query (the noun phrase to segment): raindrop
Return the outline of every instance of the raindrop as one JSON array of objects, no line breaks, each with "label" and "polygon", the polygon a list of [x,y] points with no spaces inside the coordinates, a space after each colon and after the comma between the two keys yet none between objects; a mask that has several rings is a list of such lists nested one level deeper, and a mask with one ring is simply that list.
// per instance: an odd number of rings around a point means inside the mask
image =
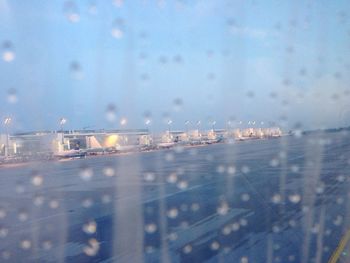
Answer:
[{"label": "raindrop", "polygon": [[167,215],[169,218],[173,219],[177,217],[178,215],[178,210],[175,208],[171,208],[173,209],[168,210]]},{"label": "raindrop", "polygon": [[218,250],[220,248],[220,244],[216,241],[215,241],[211,243],[210,246],[211,250]]},{"label": "raindrop", "polygon": [[240,218],[240,225],[243,226],[243,227],[248,225],[248,221],[246,219],[242,218],[241,220]]},{"label": "raindrop", "polygon": [[32,245],[31,242],[32,241],[27,240],[23,240],[20,242],[20,246],[23,250],[27,250],[30,249]]},{"label": "raindrop", "polygon": [[272,196],[272,202],[275,204],[279,204],[282,200],[282,198],[280,194],[276,194]]},{"label": "raindrop", "polygon": [[151,172],[148,172],[144,173],[144,180],[147,182],[151,182],[155,181],[156,177],[157,176],[153,173]]},{"label": "raindrop", "polygon": [[246,258],[245,256],[241,258],[240,263],[248,263],[249,262],[247,256]]},{"label": "raindrop", "polygon": [[111,167],[105,167],[103,170],[103,174],[108,177],[113,177],[115,174],[115,170]]},{"label": "raindrop", "polygon": [[170,174],[167,178],[167,182],[172,184],[176,183],[178,178],[177,179],[177,174],[174,172]]},{"label": "raindrop", "polygon": [[288,196],[290,197],[289,198],[290,202],[294,203],[295,204],[300,202],[301,200],[301,196],[298,194],[293,194]]},{"label": "raindrop", "polygon": [[7,228],[1,227],[0,228],[0,238],[4,238],[7,237],[9,230]]},{"label": "raindrop", "polygon": [[156,232],[157,230],[157,225],[153,223],[149,223],[151,224],[146,224],[145,227],[145,232],[149,234],[152,234]]},{"label": "raindrop", "polygon": [[86,167],[88,166],[84,166],[80,168],[79,176],[80,176],[82,180],[87,181],[91,180],[91,177],[92,179],[94,173],[92,169],[93,168]]},{"label": "raindrop", "polygon": [[270,162],[270,166],[275,167],[277,167],[279,164],[279,160],[277,158],[273,158]]},{"label": "raindrop", "polygon": [[177,187],[182,190],[184,190],[188,188],[188,182],[184,180],[182,180],[178,182]]},{"label": "raindrop", "polygon": [[7,215],[7,213],[4,208],[0,208],[0,219],[4,219]]},{"label": "raindrop", "polygon": [[180,112],[183,106],[183,100],[180,98],[175,98],[173,102],[174,110],[174,111],[178,112],[179,110]]},{"label": "raindrop", "polygon": [[180,64],[183,62],[183,58],[179,55],[175,55],[173,59],[174,62]]},{"label": "raindrop", "polygon": [[222,202],[218,208],[217,209],[217,213],[220,215],[225,215],[227,214],[229,210],[229,206],[227,202]]},{"label": "raindrop", "polygon": [[100,246],[99,242],[96,239],[92,238],[88,240],[88,245],[83,248],[84,253],[88,256],[94,256],[98,253]]},{"label": "raindrop", "polygon": [[29,216],[27,212],[23,211],[18,214],[18,219],[22,222],[27,221]]},{"label": "raindrop", "polygon": [[222,234],[225,235],[229,235],[231,232],[231,227],[229,226],[225,226],[222,230]]},{"label": "raindrop", "polygon": [[57,200],[51,200],[49,203],[49,207],[52,209],[57,209],[59,206],[59,201]]},{"label": "raindrop", "polygon": [[216,170],[218,174],[219,172],[220,174],[225,172],[225,167],[223,165],[219,165]]},{"label": "raindrop", "polygon": [[119,18],[117,18],[113,23],[111,33],[113,37],[117,39],[121,39],[124,35],[125,28],[124,21],[123,19]]},{"label": "raindrop", "polygon": [[81,65],[76,61],[72,61],[70,64],[70,70],[72,78],[76,79],[77,80],[81,80],[83,77],[83,71]]},{"label": "raindrop", "polygon": [[291,171],[294,173],[298,173],[299,171],[299,166],[297,165],[292,165],[291,167]]},{"label": "raindrop", "polygon": [[39,206],[43,205],[44,201],[44,196],[40,195],[35,195],[37,196],[34,196],[33,202],[35,206]]},{"label": "raindrop", "polygon": [[191,206],[191,210],[194,212],[198,211],[200,207],[201,206],[197,203],[193,203]]},{"label": "raindrop", "polygon": [[236,231],[240,229],[240,224],[236,222],[232,224],[231,227],[232,231]]},{"label": "raindrop", "polygon": [[192,252],[192,246],[190,245],[186,245],[183,249],[183,253],[188,254]]},{"label": "raindrop", "polygon": [[85,208],[90,208],[93,204],[93,200],[89,198],[87,198],[82,201],[82,206]]},{"label": "raindrop", "polygon": [[244,167],[243,165],[241,169],[242,173],[246,174],[250,172],[250,168],[248,166],[244,165]]},{"label": "raindrop", "polygon": [[43,249],[46,250],[50,250],[52,247],[52,242],[48,240],[47,240],[43,242],[42,245]]},{"label": "raindrop", "polygon": [[153,253],[155,249],[154,248],[153,246],[147,246],[145,247],[145,251],[148,255],[149,254]]},{"label": "raindrop", "polygon": [[125,126],[126,125],[128,121],[127,122],[127,118],[123,117],[120,119],[120,124],[121,126]]},{"label": "raindrop", "polygon": [[338,215],[334,221],[333,219],[333,224],[337,226],[340,226],[341,225],[343,221],[343,217],[340,215]]},{"label": "raindrop", "polygon": [[4,41],[2,45],[2,59],[6,62],[12,62],[15,58],[15,53],[13,48],[13,44],[9,41]]},{"label": "raindrop", "polygon": [[167,153],[165,156],[165,160],[169,162],[174,160],[174,155],[171,153]]},{"label": "raindrop", "polygon": [[7,95],[7,101],[11,104],[13,104],[17,103],[18,100],[17,93],[16,89],[12,88],[8,90]]},{"label": "raindrop", "polygon": [[109,105],[108,103],[106,110],[105,115],[108,122],[114,122],[116,119],[117,108],[114,104],[110,103]]},{"label": "raindrop", "polygon": [[31,181],[33,185],[38,187],[42,185],[43,183],[43,177],[39,174],[36,173],[32,178]]},{"label": "raindrop", "polygon": [[169,240],[174,241],[178,238],[178,237],[177,233],[173,233],[175,232],[169,234]]},{"label": "raindrop", "polygon": [[168,61],[167,57],[163,56],[160,56],[159,58],[159,62],[162,64],[166,64]]},{"label": "raindrop", "polygon": [[106,204],[111,202],[111,196],[107,194],[104,194],[101,199],[102,203]]},{"label": "raindrop", "polygon": [[87,223],[83,225],[83,231],[87,234],[94,234],[96,232],[97,226],[96,222],[92,220],[93,221],[90,221]]},{"label": "raindrop", "polygon": [[249,201],[250,199],[250,195],[246,193],[245,193],[241,195],[241,200],[245,202]]},{"label": "raindrop", "polygon": [[74,23],[79,22],[80,18],[80,17],[77,6],[76,5],[74,1],[66,1],[64,4],[63,10],[66,17],[70,22]]},{"label": "raindrop", "polygon": [[233,166],[229,166],[227,169],[228,174],[233,175],[236,173],[236,168]]}]

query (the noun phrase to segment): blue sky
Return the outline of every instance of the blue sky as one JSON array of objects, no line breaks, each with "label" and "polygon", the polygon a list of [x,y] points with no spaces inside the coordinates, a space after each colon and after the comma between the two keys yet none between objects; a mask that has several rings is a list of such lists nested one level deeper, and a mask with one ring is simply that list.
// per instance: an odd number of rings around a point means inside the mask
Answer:
[{"label": "blue sky", "polygon": [[[107,128],[119,128],[121,118],[127,118],[127,128],[145,128],[144,119],[145,112],[150,113],[152,120],[151,129],[161,130],[166,128],[165,119],[173,119],[173,129],[183,129],[186,119],[194,123],[201,119],[202,128],[209,128],[210,120],[216,120],[218,127],[224,127],[227,120],[232,119],[245,121],[284,122],[287,128],[302,125],[304,129],[349,125],[350,117],[348,77],[350,68],[349,53],[350,43],[349,4],[345,1],[238,1],[233,0],[171,1],[149,1],[145,0],[125,1],[86,0],[78,1],[40,1],[0,0],[0,42],[2,47],[0,65],[0,117],[11,116],[14,120],[11,129],[19,131],[42,129],[57,129],[59,117],[67,117],[67,129],[86,127]],[[107,105],[113,105],[117,109],[115,119],[106,118]],[[9,52],[16,56],[8,62],[3,56]]]}]

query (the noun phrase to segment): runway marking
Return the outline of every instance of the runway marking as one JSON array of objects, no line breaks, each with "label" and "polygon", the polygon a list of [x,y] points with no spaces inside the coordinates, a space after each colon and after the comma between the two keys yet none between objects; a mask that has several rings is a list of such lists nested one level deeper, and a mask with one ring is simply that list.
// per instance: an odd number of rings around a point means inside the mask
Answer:
[{"label": "runway marking", "polygon": [[348,230],[344,236],[343,236],[334,252],[333,253],[331,257],[328,262],[329,263],[334,263],[338,262],[339,259],[345,247],[350,240],[350,230]]}]

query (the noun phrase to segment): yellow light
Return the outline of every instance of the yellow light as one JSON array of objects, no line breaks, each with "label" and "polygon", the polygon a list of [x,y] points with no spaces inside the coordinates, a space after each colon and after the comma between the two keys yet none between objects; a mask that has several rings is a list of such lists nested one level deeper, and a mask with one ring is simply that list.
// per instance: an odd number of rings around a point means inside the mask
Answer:
[{"label": "yellow light", "polygon": [[117,135],[111,135],[107,136],[104,142],[104,146],[107,147],[115,147],[118,142],[119,138],[119,136]]}]

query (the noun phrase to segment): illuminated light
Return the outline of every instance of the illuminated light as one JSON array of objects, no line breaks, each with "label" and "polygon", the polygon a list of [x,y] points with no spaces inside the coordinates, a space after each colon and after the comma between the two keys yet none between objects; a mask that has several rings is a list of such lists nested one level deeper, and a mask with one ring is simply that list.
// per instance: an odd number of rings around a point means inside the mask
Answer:
[{"label": "illuminated light", "polygon": [[114,134],[115,135],[111,135],[107,136],[107,137],[104,142],[104,147],[115,147],[117,144],[119,140],[119,136]]}]

